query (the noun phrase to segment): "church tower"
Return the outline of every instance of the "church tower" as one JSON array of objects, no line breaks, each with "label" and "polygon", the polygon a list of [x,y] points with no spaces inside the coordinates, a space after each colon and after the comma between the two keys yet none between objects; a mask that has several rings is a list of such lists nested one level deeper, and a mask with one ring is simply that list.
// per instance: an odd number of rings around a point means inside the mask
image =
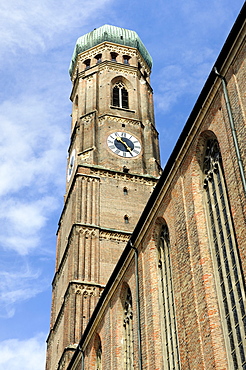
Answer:
[{"label": "church tower", "polygon": [[70,67],[72,86],[71,98],[72,104],[71,135],[68,156],[65,199],[57,233],[57,241],[55,274],[52,284],[52,306],[50,332],[47,341],[47,370],[66,369],[101,293],[157,181],[160,171],[158,134],[155,128],[152,95],[152,89],[150,85],[150,77],[152,62],[150,55],[136,33],[131,30],[105,25],[79,38],[76,44]]}]

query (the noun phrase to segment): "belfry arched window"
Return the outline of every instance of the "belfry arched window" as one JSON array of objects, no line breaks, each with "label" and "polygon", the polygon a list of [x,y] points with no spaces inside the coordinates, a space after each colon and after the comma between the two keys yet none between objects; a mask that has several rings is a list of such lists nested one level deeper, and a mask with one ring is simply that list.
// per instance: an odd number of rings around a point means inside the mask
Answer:
[{"label": "belfry arched window", "polygon": [[124,334],[124,369],[127,370],[132,370],[134,369],[133,364],[133,318],[132,301],[132,297],[131,293],[130,288],[128,288],[126,298],[124,304],[124,316],[123,320]]},{"label": "belfry arched window", "polygon": [[98,54],[95,56],[96,62],[96,64],[98,64],[102,62],[102,54]]},{"label": "belfry arched window", "polygon": [[246,361],[245,357],[246,345],[245,335],[246,331],[245,300],[245,295],[243,277],[238,256],[238,251],[226,187],[219,145],[217,139],[211,139],[207,141],[203,166],[204,180],[204,188],[206,192],[206,207],[208,218],[209,233],[211,240],[211,249],[215,270],[217,285],[222,324],[228,355],[229,364],[230,369],[246,369]]},{"label": "belfry arched window", "polygon": [[164,362],[166,364],[165,368],[179,370],[180,366],[178,343],[176,320],[175,311],[174,298],[172,277],[172,273],[170,253],[170,244],[168,226],[164,224],[161,231],[158,243],[158,260],[159,278],[160,300],[162,319],[162,334],[163,340]]},{"label": "belfry arched window", "polygon": [[129,63],[130,59],[130,56],[124,55],[123,58],[123,63],[127,65],[131,64]]},{"label": "belfry arched window", "polygon": [[89,59],[88,59],[84,61],[85,69],[89,69],[91,64],[91,60]]},{"label": "belfry arched window", "polygon": [[118,82],[114,85],[113,90],[113,106],[117,107],[122,108],[128,109],[129,107],[128,96],[128,92],[125,86],[122,82]]}]

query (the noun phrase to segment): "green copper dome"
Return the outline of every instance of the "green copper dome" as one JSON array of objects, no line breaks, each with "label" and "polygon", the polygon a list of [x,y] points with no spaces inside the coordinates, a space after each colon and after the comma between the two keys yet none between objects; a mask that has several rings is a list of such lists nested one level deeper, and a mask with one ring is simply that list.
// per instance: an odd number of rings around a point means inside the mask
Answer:
[{"label": "green copper dome", "polygon": [[77,55],[105,41],[113,42],[114,43],[132,47],[136,48],[140,53],[150,68],[152,67],[152,59],[150,55],[139,37],[135,31],[129,30],[122,28],[114,26],[108,25],[104,25],[78,38],[76,43],[69,70],[70,75],[72,74],[74,66],[76,61]]}]

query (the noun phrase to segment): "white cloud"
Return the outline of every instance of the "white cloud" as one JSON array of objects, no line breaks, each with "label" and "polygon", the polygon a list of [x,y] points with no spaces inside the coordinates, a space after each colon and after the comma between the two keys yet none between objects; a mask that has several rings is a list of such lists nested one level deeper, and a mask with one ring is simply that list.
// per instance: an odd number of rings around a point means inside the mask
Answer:
[{"label": "white cloud", "polygon": [[91,15],[95,16],[105,5],[111,2],[111,0],[92,0],[88,3],[75,0],[59,0],[61,1],[51,0],[34,1],[32,0],[10,0],[8,1],[1,1],[0,6],[1,19],[0,36],[1,53],[0,58],[6,59],[6,52],[17,54],[19,50],[23,49],[33,53],[45,50],[49,44],[53,42],[53,38],[61,33],[66,29],[70,31],[76,26],[78,21],[82,25],[86,23]]},{"label": "white cloud", "polygon": [[49,216],[58,206],[57,194],[61,195],[64,185],[65,173],[62,174],[61,168],[65,168],[65,158],[67,138],[62,126],[53,118],[58,115],[52,105],[44,98],[38,95],[17,97],[16,101],[10,100],[0,105],[0,159],[0,193],[1,199],[0,218],[1,222],[0,239],[2,247],[14,250],[20,254],[27,254],[39,245],[41,235],[40,232],[45,225]]},{"label": "white cloud", "polygon": [[212,49],[205,48],[199,53],[191,48],[180,53],[180,60],[176,63],[167,65],[161,69],[157,77],[162,83],[157,86],[158,90],[155,93],[155,102],[159,110],[166,112],[170,110],[177,102],[181,98],[186,95],[191,94],[196,97],[202,87],[205,80],[209,73],[214,61],[214,54]]},{"label": "white cloud", "polygon": [[39,245],[41,236],[40,231],[46,225],[47,217],[57,206],[56,198],[46,196],[33,201],[24,201],[14,198],[5,200],[3,199],[0,211],[1,229],[0,236],[0,240],[2,247],[14,250],[20,254],[23,255],[27,254]]},{"label": "white cloud", "polygon": [[0,128],[1,132],[0,141],[0,158],[1,156],[0,171],[1,180],[0,187],[0,195],[4,195],[19,191],[21,188],[29,186],[34,181],[36,185],[36,191],[42,189],[44,179],[50,182],[50,176],[54,173],[55,167],[61,165],[61,158],[64,159],[64,153],[61,157],[61,150],[65,153],[65,145],[66,141],[65,134],[59,125],[53,123],[55,114],[50,105],[40,96],[18,96],[15,100],[11,100],[4,102],[0,105]]},{"label": "white cloud", "polygon": [[24,260],[20,260],[15,264],[13,261],[12,268],[7,271],[2,270],[0,273],[1,284],[0,287],[0,317],[10,318],[14,315],[15,311],[16,304],[24,301],[34,297],[45,289],[47,288],[47,282],[44,282],[40,277],[42,272],[36,269],[35,271],[31,270]]},{"label": "white cloud", "polygon": [[41,333],[33,337],[25,340],[11,339],[0,342],[0,370],[6,370],[6,368],[13,370],[43,370],[45,367],[45,348],[46,350],[45,341],[45,337],[43,333]]}]

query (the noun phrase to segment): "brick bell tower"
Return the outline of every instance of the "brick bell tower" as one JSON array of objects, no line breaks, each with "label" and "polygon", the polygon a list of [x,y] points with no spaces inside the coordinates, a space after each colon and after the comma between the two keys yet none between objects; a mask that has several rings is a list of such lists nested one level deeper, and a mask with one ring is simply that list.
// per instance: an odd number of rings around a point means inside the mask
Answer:
[{"label": "brick bell tower", "polygon": [[68,154],[65,202],[61,215],[57,235],[56,263],[55,274],[52,284],[52,303],[50,331],[47,341],[47,370],[66,369],[69,362],[101,293],[155,185],[160,172],[158,134],[155,128],[152,95],[152,90],[149,79],[152,63],[151,57],[136,33],[131,30],[105,25],[81,37],[77,41],[70,67],[70,74],[73,86],[71,94],[72,108],[71,136]]}]

